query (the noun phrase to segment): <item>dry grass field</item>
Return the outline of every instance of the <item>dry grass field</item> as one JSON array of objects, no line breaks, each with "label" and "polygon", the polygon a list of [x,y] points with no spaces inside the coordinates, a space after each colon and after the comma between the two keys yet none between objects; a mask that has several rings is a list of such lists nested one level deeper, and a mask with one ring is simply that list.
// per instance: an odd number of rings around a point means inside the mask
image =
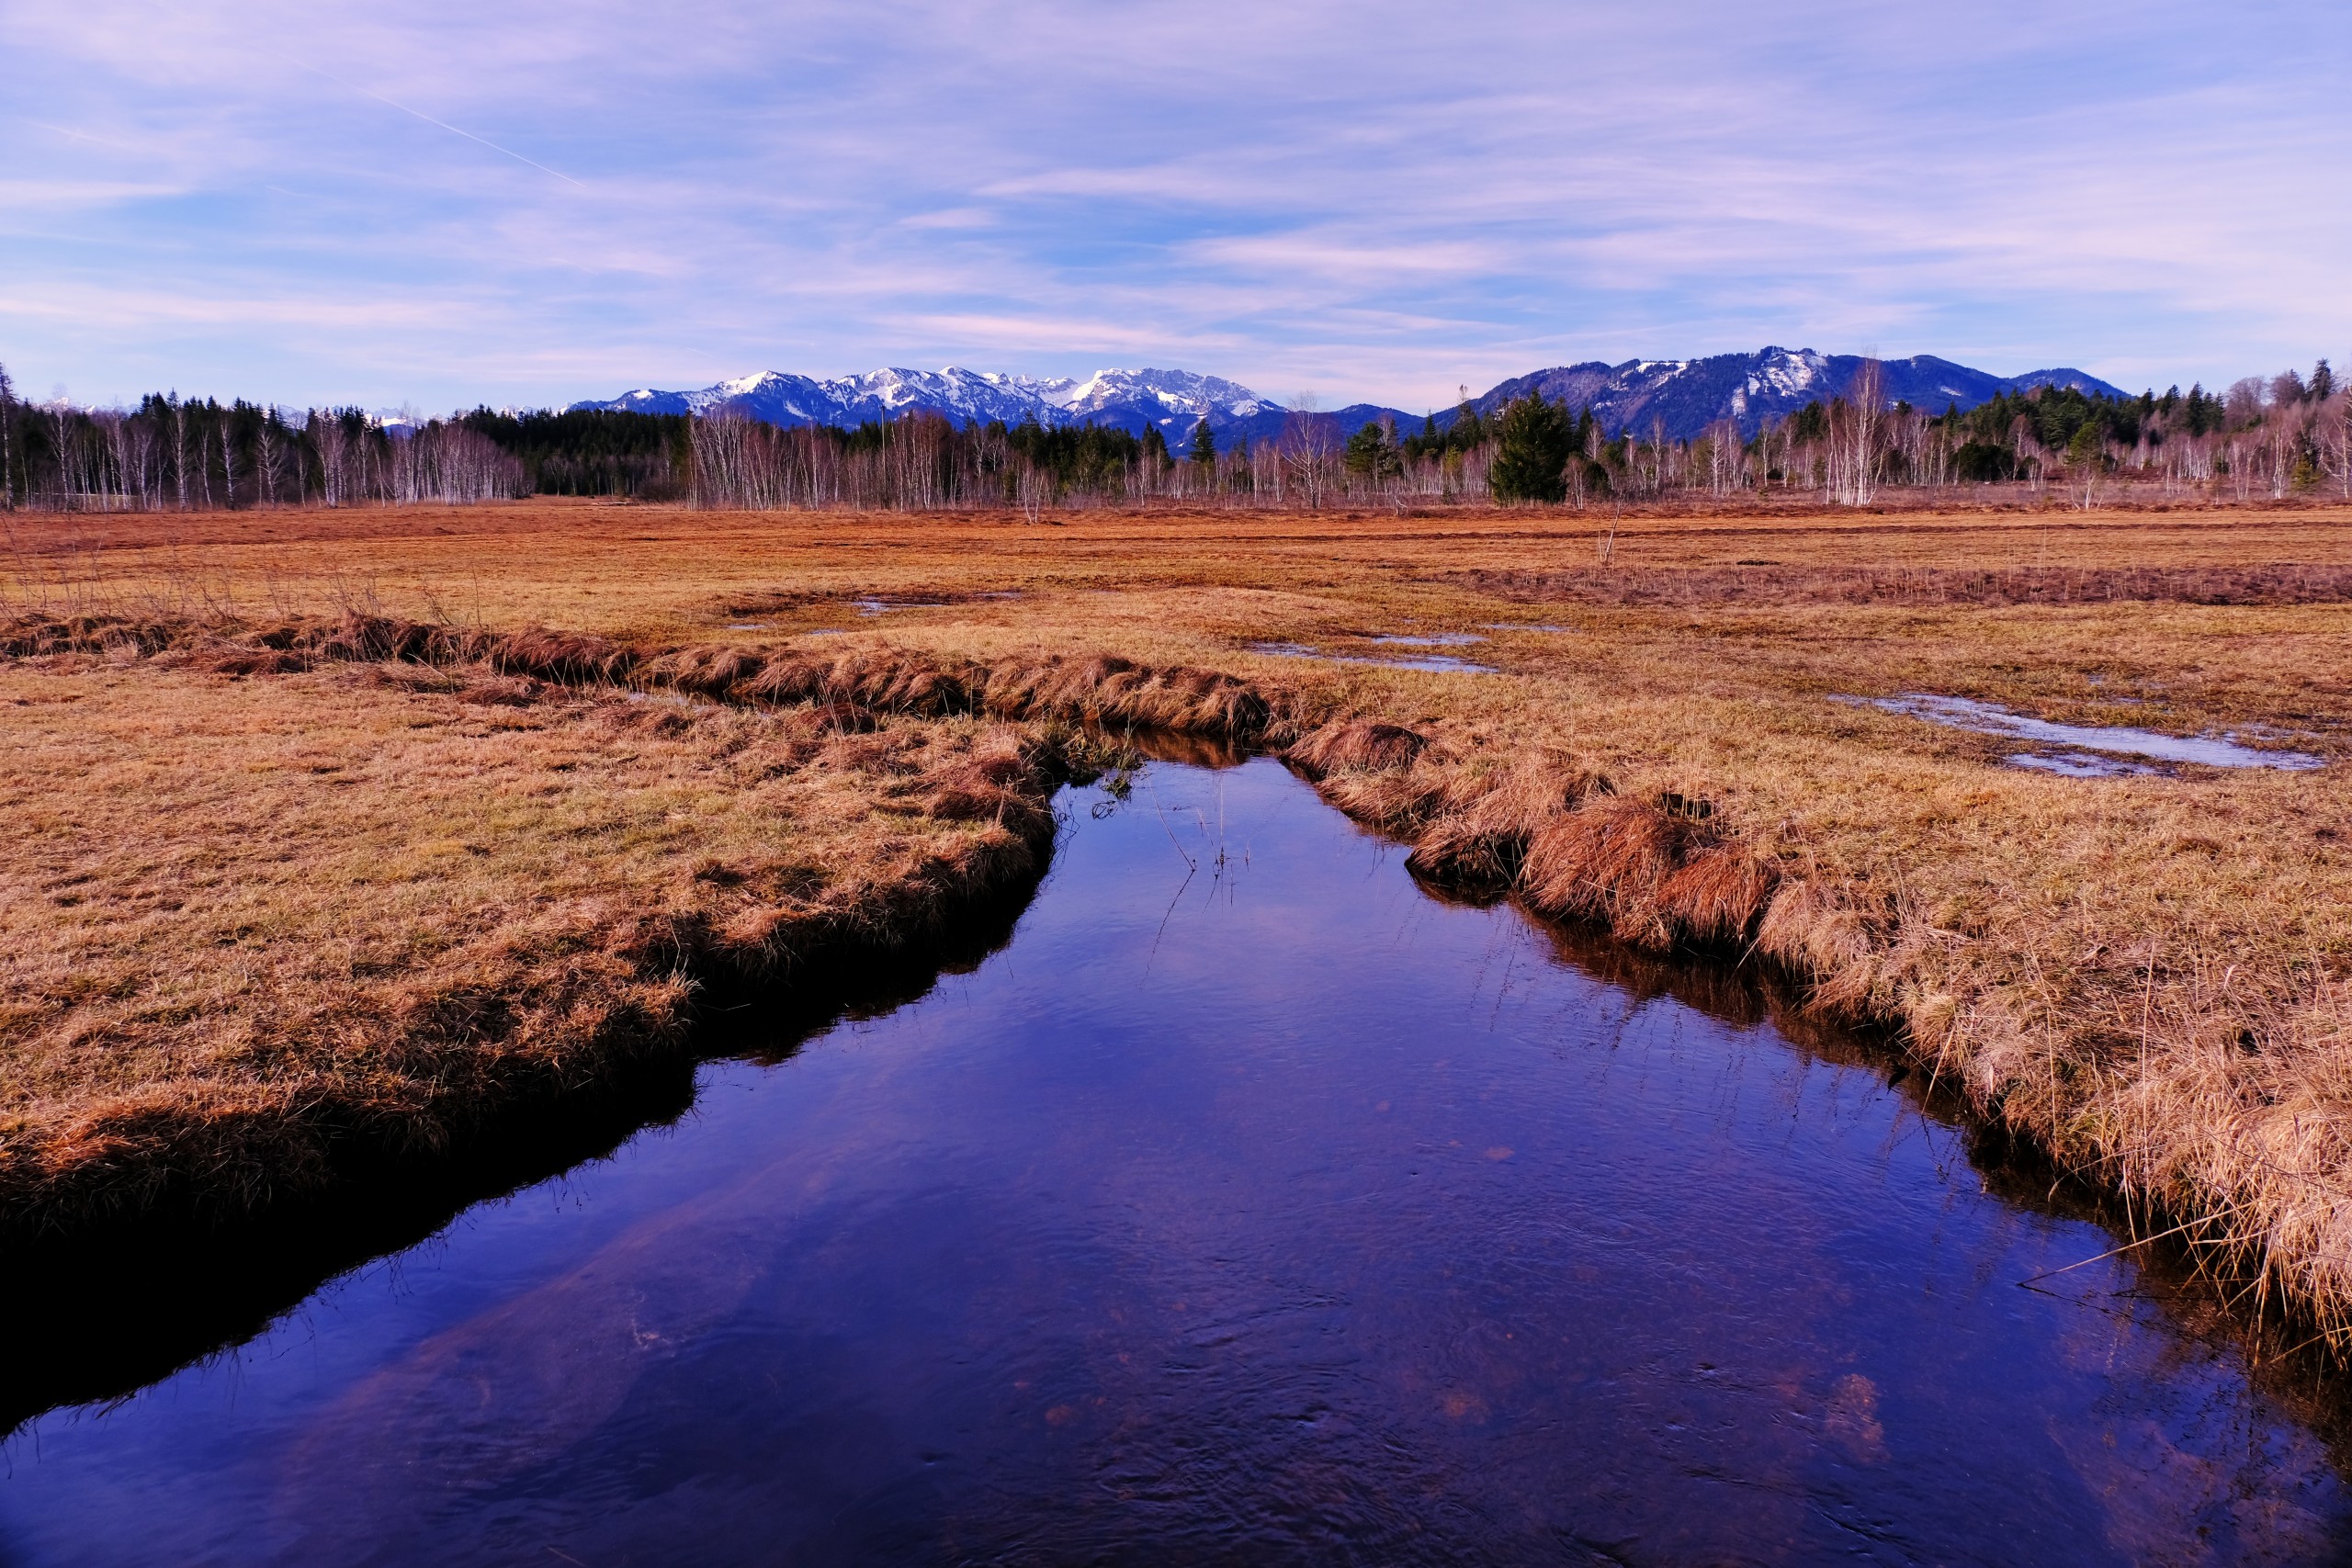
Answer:
[{"label": "dry grass field", "polygon": [[[1080,722],[1174,724],[1284,749],[1343,809],[1399,837],[1430,875],[1507,886],[1539,910],[1603,921],[1636,946],[1702,945],[1787,968],[1824,1010],[1903,1025],[1901,1050],[1996,1119],[2202,1246],[2257,1307],[2352,1331],[2352,511],[1321,513],[1075,512],[1052,518],[711,513],[615,504],[530,502],[476,509],[17,519],[0,695],[0,786],[16,849],[0,877],[9,987],[0,1022],[0,1211],[28,1225],[186,1193],[234,1205],[328,1179],[338,1140],[447,1141],[481,1105],[563,1090],[638,1053],[680,1050],[696,984],[793,968],[843,945],[888,943],[1035,871],[1053,782],[1102,752]],[[2318,772],[2204,768],[2078,779],[2007,765],[2016,743],[1845,701],[1917,692],[1973,698],[2053,721],[2240,737],[2326,759]],[[1437,655],[1486,671],[1399,667]]]}]

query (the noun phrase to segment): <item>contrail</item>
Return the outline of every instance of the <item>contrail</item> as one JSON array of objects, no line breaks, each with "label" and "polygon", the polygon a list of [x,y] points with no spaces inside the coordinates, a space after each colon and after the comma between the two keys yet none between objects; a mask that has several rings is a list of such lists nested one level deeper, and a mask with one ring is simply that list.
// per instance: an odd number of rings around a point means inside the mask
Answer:
[{"label": "contrail", "polygon": [[487,139],[442,120],[315,66],[279,52],[279,58],[300,69],[320,75],[362,96],[473,141],[582,189],[588,188],[582,182]]}]

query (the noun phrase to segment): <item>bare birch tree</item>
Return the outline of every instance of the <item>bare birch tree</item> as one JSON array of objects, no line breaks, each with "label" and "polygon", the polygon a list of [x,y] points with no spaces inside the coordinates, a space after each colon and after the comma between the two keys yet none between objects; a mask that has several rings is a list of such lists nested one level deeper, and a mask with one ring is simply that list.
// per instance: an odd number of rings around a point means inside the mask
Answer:
[{"label": "bare birch tree", "polygon": [[1887,412],[1884,366],[1874,356],[1864,358],[1844,397],[1835,400],[1830,407],[1829,461],[1831,491],[1836,499],[1847,505],[1868,505],[1874,497],[1883,464]]},{"label": "bare birch tree", "polygon": [[14,383],[4,365],[0,365],[0,512],[16,510],[11,440],[16,399]]},{"label": "bare birch tree", "polygon": [[280,497],[280,481],[283,450],[277,436],[274,418],[265,417],[260,425],[255,441],[255,468],[257,485],[256,504],[265,507],[276,504]]},{"label": "bare birch tree", "polygon": [[2317,426],[2323,466],[2327,475],[2336,480],[2346,500],[2352,502],[2352,396],[2338,394],[2331,399],[2318,418]]},{"label": "bare birch tree", "polygon": [[1319,510],[1330,485],[1337,450],[1329,423],[1317,416],[1314,396],[1301,393],[1293,409],[1283,441],[1283,455],[1291,480],[1309,510]]}]

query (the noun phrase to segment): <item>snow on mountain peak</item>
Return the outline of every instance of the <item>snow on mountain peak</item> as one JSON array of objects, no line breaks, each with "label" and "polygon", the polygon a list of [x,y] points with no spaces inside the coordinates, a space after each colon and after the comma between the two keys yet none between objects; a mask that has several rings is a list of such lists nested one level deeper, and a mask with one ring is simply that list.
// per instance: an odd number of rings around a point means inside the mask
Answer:
[{"label": "snow on mountain peak", "polygon": [[1191,423],[1204,416],[1218,423],[1281,409],[1236,382],[1181,370],[1105,368],[1082,380],[973,370],[950,364],[932,372],[891,367],[820,380],[775,371],[738,377],[694,391],[666,392],[647,387],[607,403],[583,405],[649,412],[701,413],[725,406],[778,423],[826,423],[846,424],[925,409],[961,421],[1019,423],[1026,418],[1055,425],[1101,420],[1121,424]]}]

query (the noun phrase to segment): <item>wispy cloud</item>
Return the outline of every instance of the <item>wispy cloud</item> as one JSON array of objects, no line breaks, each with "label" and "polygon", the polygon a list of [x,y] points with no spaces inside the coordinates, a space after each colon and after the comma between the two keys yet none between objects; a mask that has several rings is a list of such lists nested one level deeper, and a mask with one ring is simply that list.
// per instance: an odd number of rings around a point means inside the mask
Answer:
[{"label": "wispy cloud", "polygon": [[2352,301],[2339,285],[2352,215],[2324,188],[2352,151],[2330,73],[2352,39],[2352,17],[2316,4],[2252,4],[2221,19],[2181,0],[2046,7],[1994,0],[1954,27],[1861,0],[1625,7],[1512,0],[1484,7],[1203,5],[1111,15],[1081,1],[745,5],[435,1],[356,13],[273,0],[0,8],[12,103],[0,122],[0,355],[32,385],[207,388],[295,400],[553,400],[775,367],[830,373],[896,361],[1080,374],[1113,361],[1185,365],[1273,388],[1419,407],[1538,363],[1793,344],[1942,353],[2007,370],[2068,361],[2130,381],[2224,378],[2352,345]]}]

